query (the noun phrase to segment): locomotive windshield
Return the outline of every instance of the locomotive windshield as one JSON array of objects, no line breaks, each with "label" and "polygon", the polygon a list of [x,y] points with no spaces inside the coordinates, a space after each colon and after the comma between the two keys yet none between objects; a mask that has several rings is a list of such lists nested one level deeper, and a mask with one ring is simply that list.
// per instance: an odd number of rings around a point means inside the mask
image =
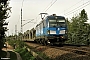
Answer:
[{"label": "locomotive windshield", "polygon": [[60,27],[65,27],[65,20],[57,20],[57,26]]},{"label": "locomotive windshield", "polygon": [[56,20],[49,20],[49,26],[52,27],[56,27],[57,25]]},{"label": "locomotive windshield", "polygon": [[53,19],[55,20],[49,20],[49,26],[52,27],[65,27],[65,20],[61,19],[63,20],[58,19],[60,20],[56,19],[58,20]]}]

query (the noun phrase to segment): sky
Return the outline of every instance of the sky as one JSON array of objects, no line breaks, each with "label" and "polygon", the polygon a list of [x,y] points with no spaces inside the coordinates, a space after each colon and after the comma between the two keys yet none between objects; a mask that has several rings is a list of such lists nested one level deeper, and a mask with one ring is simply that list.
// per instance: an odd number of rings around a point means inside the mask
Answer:
[{"label": "sky", "polygon": [[[64,18],[68,18],[70,19],[71,17],[76,15],[79,14],[82,9],[86,9],[84,10],[88,13],[87,14],[90,21],[90,0],[10,0],[9,6],[13,8],[11,8],[10,18],[9,18],[5,21],[9,22],[8,26],[7,27],[9,30],[5,33],[8,35],[12,35],[13,33],[13,35],[18,33],[19,32],[21,32],[21,7],[22,9],[22,20],[26,20],[27,21],[22,21],[22,25],[24,25],[23,28],[23,32],[24,32],[31,29],[37,25],[35,24],[38,24],[41,20],[41,16],[38,14],[43,13],[48,13],[48,15],[56,14],[57,15],[66,17]],[[32,22],[25,25],[24,24],[30,21],[32,20]],[[15,31],[16,29],[17,31],[17,33],[15,33]],[[15,27],[16,26],[18,27]]]}]

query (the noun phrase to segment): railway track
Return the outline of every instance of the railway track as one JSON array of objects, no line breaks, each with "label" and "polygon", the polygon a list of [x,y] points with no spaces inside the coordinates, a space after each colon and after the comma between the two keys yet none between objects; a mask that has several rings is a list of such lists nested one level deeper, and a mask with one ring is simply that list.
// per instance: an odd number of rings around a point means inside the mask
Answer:
[{"label": "railway track", "polygon": [[80,46],[82,47],[72,46],[65,46],[61,47],[53,46],[49,46],[47,47],[58,49],[71,52],[74,53],[81,55],[90,55],[90,47]]},{"label": "railway track", "polygon": [[[51,45],[46,46],[42,46],[42,45],[30,42],[26,42],[28,45],[34,47],[36,49],[38,49],[38,47],[44,51],[41,52],[43,52],[47,55],[51,57],[50,55],[52,55],[52,59],[54,55],[58,55],[56,56],[65,54],[70,55],[67,53],[75,54],[77,56],[81,56],[79,57],[83,56],[87,56],[90,57],[90,47],[88,46],[79,46],[81,47],[73,46],[67,46],[65,45],[61,47],[55,46],[49,46]],[[48,52],[46,51],[49,50]],[[49,53],[49,51],[50,51],[50,52]],[[61,52],[60,53],[60,51],[61,51]],[[65,52],[65,53],[64,54],[64,52]]]}]

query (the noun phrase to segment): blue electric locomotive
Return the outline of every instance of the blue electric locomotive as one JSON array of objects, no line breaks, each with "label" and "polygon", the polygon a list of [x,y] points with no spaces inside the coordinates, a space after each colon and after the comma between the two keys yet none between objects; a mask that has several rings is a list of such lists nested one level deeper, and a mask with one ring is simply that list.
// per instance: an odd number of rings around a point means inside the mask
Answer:
[{"label": "blue electric locomotive", "polygon": [[41,43],[42,44],[46,44],[44,45],[49,44],[61,44],[66,41],[64,40],[67,40],[67,26],[66,22],[65,17],[61,16],[57,16],[54,14],[49,16],[48,16],[44,19],[37,25],[35,29],[36,31],[36,36],[35,41]]}]

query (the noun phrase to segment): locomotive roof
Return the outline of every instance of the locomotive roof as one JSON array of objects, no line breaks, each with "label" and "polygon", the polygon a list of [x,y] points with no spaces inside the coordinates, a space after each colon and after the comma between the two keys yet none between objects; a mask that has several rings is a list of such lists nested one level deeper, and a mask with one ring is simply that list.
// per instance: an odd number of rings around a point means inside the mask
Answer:
[{"label": "locomotive roof", "polygon": [[51,19],[55,19],[57,17],[57,19],[65,19],[65,17],[64,16],[54,16],[50,15],[52,16],[47,16],[47,18]]},{"label": "locomotive roof", "polygon": [[[46,19],[56,19],[56,16],[58,18],[57,19],[65,19],[65,17],[63,16],[58,16],[49,15],[51,16],[47,16]],[[36,25],[36,28],[39,24],[44,20],[40,21],[40,23]]]}]

